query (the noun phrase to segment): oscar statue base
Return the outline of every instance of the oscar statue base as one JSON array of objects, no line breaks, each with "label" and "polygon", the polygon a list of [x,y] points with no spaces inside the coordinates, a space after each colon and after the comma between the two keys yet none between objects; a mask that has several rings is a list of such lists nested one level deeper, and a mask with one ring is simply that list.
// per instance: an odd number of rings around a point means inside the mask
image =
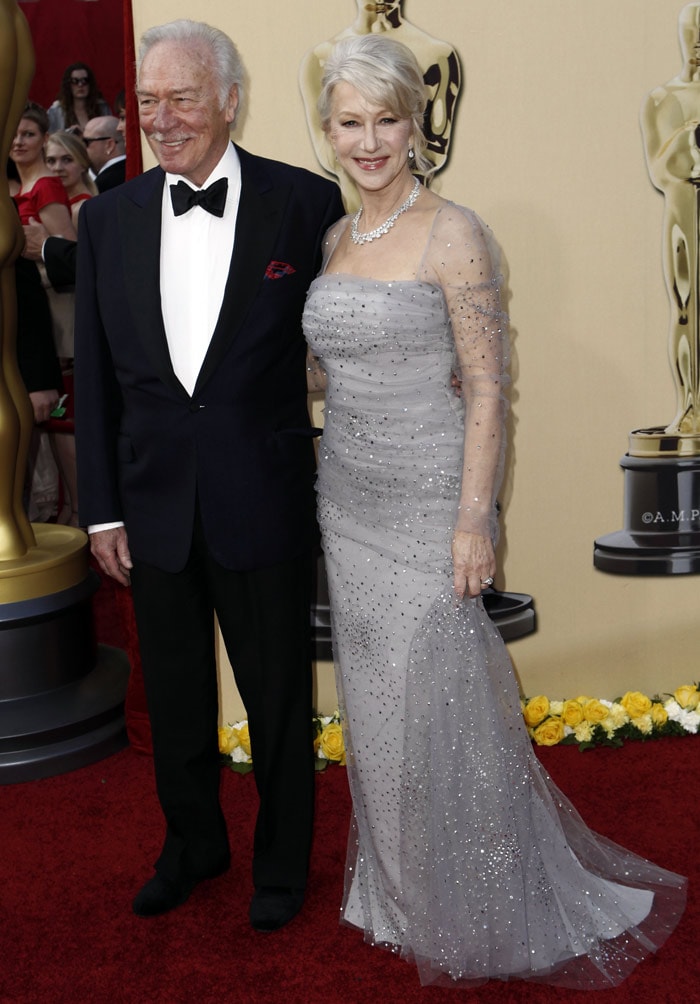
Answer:
[{"label": "oscar statue base", "polygon": [[660,428],[631,432],[629,453],[619,462],[624,472],[624,529],[595,539],[594,566],[604,572],[628,575],[671,575],[700,573],[700,446],[697,436],[670,435]]},{"label": "oscar statue base", "polygon": [[24,560],[0,563],[0,784],[16,783],[56,775],[94,762],[118,751],[127,744],[124,716],[124,702],[130,667],[125,652],[96,644],[92,619],[92,599],[100,580],[88,567],[86,534],[72,528],[34,524],[37,545]]}]

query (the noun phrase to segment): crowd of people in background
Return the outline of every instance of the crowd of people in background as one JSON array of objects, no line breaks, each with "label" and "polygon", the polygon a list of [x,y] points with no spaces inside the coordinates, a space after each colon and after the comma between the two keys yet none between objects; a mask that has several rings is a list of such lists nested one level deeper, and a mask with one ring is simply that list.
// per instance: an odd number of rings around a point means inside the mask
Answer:
[{"label": "crowd of people in background", "polygon": [[[30,100],[25,107],[11,148],[8,169],[10,191],[24,228],[39,228],[43,238],[56,236],[76,242],[79,213],[85,201],[124,182],[126,174],[125,131],[125,102],[123,90],[114,101],[114,113],[103,97],[92,69],[80,60],[64,68],[56,100],[47,109]],[[52,286],[39,250],[36,262],[25,255],[16,265],[18,309],[17,361],[33,407],[35,426],[25,493],[27,509],[32,521],[79,525],[72,393],[74,292],[71,285]]]}]

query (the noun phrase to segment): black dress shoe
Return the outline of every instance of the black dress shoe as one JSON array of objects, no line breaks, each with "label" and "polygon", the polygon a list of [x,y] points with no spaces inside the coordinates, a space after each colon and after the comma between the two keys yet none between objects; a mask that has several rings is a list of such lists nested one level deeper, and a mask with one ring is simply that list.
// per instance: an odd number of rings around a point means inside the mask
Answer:
[{"label": "black dress shoe", "polygon": [[230,856],[227,855],[220,864],[207,873],[196,878],[183,877],[178,880],[169,879],[157,872],[151,880],[145,884],[136,896],[133,902],[133,910],[136,915],[145,917],[158,915],[169,911],[184,903],[189,897],[196,886],[200,881],[215,878],[225,873],[230,868]]},{"label": "black dress shoe", "polygon": [[153,916],[167,912],[184,903],[189,897],[197,883],[193,880],[181,880],[177,882],[172,882],[157,872],[152,879],[146,883],[136,896],[133,902],[133,910],[136,915],[144,917]]},{"label": "black dress shoe", "polygon": [[271,932],[284,926],[300,911],[304,900],[304,890],[276,887],[261,887],[256,890],[251,901],[249,914],[251,925],[255,930],[263,932]]}]

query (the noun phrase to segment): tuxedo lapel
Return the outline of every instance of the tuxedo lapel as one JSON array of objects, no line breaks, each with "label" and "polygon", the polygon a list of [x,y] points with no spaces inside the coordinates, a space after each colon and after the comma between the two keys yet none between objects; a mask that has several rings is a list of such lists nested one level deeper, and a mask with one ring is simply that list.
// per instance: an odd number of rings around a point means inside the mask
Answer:
[{"label": "tuxedo lapel", "polygon": [[160,259],[162,200],[164,173],[156,168],[142,176],[143,184],[139,186],[129,185],[129,194],[122,197],[118,205],[118,216],[121,240],[124,251],[124,263],[127,297],[137,333],[148,353],[158,377],[177,393],[187,395],[186,391],[174,373],[167,342],[162,313],[160,283]]},{"label": "tuxedo lapel", "polygon": [[216,370],[229,347],[246,319],[264,277],[266,268],[271,259],[276,238],[279,232],[288,195],[287,188],[272,186],[262,172],[255,169],[255,158],[238,148],[241,165],[241,193],[238,211],[232,259],[219,318],[196,383],[195,393],[201,388]]}]

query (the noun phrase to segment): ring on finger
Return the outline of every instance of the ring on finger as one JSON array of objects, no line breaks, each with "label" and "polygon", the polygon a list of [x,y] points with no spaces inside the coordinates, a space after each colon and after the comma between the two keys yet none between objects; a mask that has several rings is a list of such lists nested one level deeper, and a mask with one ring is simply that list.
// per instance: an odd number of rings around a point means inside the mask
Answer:
[{"label": "ring on finger", "polygon": [[481,580],[480,580],[482,588],[487,588],[493,585],[494,579],[491,575],[486,578]]}]

